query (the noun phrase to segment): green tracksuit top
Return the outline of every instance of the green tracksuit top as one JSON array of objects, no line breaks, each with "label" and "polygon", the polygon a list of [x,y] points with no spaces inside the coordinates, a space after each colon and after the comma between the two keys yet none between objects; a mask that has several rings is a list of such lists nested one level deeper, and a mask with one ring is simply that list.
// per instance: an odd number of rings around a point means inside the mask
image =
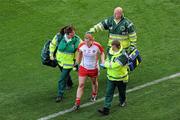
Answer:
[{"label": "green tracksuit top", "polygon": [[110,31],[109,32],[109,37],[108,46],[111,46],[112,41],[115,40],[119,40],[121,44],[124,47],[122,48],[127,48],[131,45],[135,46],[136,44],[137,38],[133,23],[128,19],[124,17],[122,17],[120,21],[117,23],[114,18],[114,16],[113,16],[111,17],[110,17],[102,21],[89,30],[89,32],[97,32],[101,30],[101,31],[106,30]]},{"label": "green tracksuit top", "polygon": [[65,36],[65,35],[61,37],[60,36],[59,34],[56,34],[52,41],[51,40],[50,47],[50,56],[54,54],[56,47],[57,45],[56,60],[57,60],[59,65],[63,67],[65,69],[69,69],[73,67],[75,57],[75,53],[81,40],[79,36],[75,35],[70,41],[66,41]]}]

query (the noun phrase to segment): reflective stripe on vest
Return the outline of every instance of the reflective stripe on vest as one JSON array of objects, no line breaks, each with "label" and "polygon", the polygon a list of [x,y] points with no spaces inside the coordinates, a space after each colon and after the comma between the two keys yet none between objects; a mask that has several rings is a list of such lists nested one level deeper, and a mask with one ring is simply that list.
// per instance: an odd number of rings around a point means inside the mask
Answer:
[{"label": "reflective stripe on vest", "polygon": [[58,60],[58,64],[64,68],[68,69],[73,67],[74,61],[74,59],[75,53],[62,52],[58,51],[57,50],[56,59]]},{"label": "reflective stripe on vest", "polygon": [[130,34],[129,33],[129,38],[131,42],[136,42],[137,41],[137,37],[135,32]]},{"label": "reflective stripe on vest", "polygon": [[128,40],[128,35],[122,35],[114,34],[110,34],[109,37],[109,39],[114,40]]},{"label": "reflective stripe on vest", "polygon": [[121,77],[115,77],[108,75],[108,77],[110,77],[114,79],[122,79],[128,76],[128,74],[125,75]]}]

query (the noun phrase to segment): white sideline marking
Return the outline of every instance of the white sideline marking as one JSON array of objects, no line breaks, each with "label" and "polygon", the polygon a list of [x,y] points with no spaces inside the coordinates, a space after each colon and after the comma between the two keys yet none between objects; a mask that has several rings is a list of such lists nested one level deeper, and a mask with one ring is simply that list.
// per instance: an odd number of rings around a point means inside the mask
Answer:
[{"label": "white sideline marking", "polygon": [[[151,82],[148,82],[142,85],[140,85],[126,91],[126,93],[129,93],[134,91],[139,90],[152,85],[157,84],[164,81],[169,80],[173,78],[180,77],[180,72],[166,77],[164,77],[160,79],[155,80]],[[48,120],[54,118],[58,116],[60,116],[67,113],[71,112],[74,110],[71,108],[69,109],[67,109],[63,111],[58,111],[60,112],[54,113],[49,115],[38,119],[39,120]],[[81,108],[83,108],[94,104],[100,102],[104,100],[104,96],[103,98],[99,99],[95,102],[88,102],[84,104],[81,105]],[[117,97],[118,95],[119,94],[115,94],[114,97]]]}]

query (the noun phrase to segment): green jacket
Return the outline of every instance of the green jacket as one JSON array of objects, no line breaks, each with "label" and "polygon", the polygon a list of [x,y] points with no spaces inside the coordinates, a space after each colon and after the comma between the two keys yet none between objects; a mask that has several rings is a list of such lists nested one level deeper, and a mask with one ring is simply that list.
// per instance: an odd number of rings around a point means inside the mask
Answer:
[{"label": "green jacket", "polygon": [[128,82],[128,65],[127,67],[128,58],[126,56],[124,52],[125,50],[121,48],[118,52],[115,53],[115,51],[114,53],[111,47],[110,49],[105,62],[105,68],[107,68],[107,76],[109,80],[114,81],[123,81]]},{"label": "green jacket", "polygon": [[66,69],[69,69],[73,67],[75,57],[75,53],[81,40],[79,36],[75,35],[71,40],[67,42],[65,39],[65,36],[61,36],[58,34],[57,33],[51,42],[50,45],[50,56],[53,55],[56,49],[56,45],[57,46],[56,59],[57,60],[59,65]]},{"label": "green jacket", "polygon": [[102,21],[96,25],[92,28],[91,28],[89,32],[96,32],[102,30],[100,31],[107,30],[109,31],[109,37],[108,46],[111,46],[112,41],[115,40],[119,40],[121,44],[124,47],[122,48],[127,48],[131,45],[135,46],[136,44],[137,38],[133,23],[128,19],[124,17],[122,17],[120,21],[117,24],[114,18],[114,16],[110,17]]}]

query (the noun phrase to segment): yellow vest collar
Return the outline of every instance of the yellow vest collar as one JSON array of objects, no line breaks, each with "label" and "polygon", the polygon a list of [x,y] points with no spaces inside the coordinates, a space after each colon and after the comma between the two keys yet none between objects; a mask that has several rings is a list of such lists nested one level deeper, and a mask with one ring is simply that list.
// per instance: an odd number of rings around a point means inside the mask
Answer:
[{"label": "yellow vest collar", "polygon": [[112,46],[109,51],[110,54],[113,55],[119,55],[121,52],[123,48],[121,47],[118,52],[114,52],[112,49]]}]

